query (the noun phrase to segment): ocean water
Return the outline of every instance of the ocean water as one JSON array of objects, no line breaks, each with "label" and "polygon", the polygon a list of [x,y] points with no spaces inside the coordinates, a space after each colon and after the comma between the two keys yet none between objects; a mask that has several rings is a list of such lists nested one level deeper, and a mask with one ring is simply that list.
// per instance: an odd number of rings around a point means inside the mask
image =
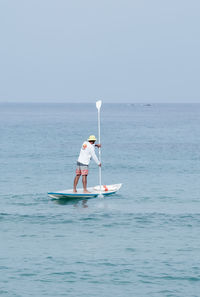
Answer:
[{"label": "ocean water", "polygon": [[[200,132],[200,104],[154,104],[147,106],[140,104],[103,104],[101,116],[102,148],[102,178],[104,184],[124,183],[118,194],[103,199],[73,200],[54,201],[47,196],[48,192],[72,187],[76,162],[82,142],[91,134],[97,135],[97,112],[94,104],[2,104],[0,109],[0,295],[4,297],[52,296],[97,297],[124,297],[128,296],[145,297],[200,297]],[[98,166],[91,160],[88,186],[98,185]]]}]

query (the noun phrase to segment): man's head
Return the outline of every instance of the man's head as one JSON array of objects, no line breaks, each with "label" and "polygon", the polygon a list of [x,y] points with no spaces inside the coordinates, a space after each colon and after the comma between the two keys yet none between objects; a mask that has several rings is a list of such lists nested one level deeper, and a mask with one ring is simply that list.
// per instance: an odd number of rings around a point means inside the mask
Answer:
[{"label": "man's head", "polygon": [[97,138],[93,135],[90,135],[88,139],[88,143],[89,142],[93,144],[95,143],[96,139]]}]

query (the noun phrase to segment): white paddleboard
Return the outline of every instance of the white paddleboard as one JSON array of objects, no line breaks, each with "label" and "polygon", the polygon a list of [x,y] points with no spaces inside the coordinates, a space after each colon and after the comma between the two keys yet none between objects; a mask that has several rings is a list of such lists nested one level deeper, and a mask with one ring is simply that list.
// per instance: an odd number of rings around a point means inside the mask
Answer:
[{"label": "white paddleboard", "polygon": [[102,190],[100,192],[100,186],[90,187],[89,186],[88,191],[91,193],[83,193],[83,189],[77,189],[77,192],[75,193],[74,194],[73,189],[65,190],[54,192],[50,192],[49,191],[48,196],[55,199],[68,198],[89,198],[96,197],[101,194],[104,196],[108,196],[113,194],[115,193],[121,188],[122,184],[112,184],[114,185],[110,185],[102,186]]}]

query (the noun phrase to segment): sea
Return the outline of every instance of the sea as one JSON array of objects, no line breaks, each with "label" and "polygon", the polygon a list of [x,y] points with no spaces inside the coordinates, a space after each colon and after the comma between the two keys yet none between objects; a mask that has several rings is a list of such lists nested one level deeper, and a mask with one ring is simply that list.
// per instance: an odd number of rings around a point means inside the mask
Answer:
[{"label": "sea", "polygon": [[[5,297],[54,296],[91,297],[200,297],[200,104],[103,104],[101,108],[102,180],[104,185],[123,183],[122,187],[118,193],[106,198],[54,200],[47,196],[48,192],[72,188],[78,155],[82,144],[91,134],[98,135],[96,102],[90,104],[38,103],[0,103],[0,296]],[[88,186],[98,185],[98,166],[91,160],[88,178]],[[83,187],[80,179],[79,187]]]}]

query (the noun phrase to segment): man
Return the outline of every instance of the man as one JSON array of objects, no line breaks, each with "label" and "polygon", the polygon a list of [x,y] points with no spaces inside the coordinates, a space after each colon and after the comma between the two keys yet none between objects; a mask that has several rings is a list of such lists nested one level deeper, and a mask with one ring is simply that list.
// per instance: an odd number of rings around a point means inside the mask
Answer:
[{"label": "man", "polygon": [[74,180],[74,184],[73,191],[76,192],[77,192],[76,188],[80,177],[82,174],[83,192],[86,193],[90,193],[87,189],[87,183],[88,167],[90,162],[91,156],[97,164],[99,166],[101,166],[101,164],[97,157],[95,153],[95,146],[99,148],[101,147],[101,144],[95,144],[96,139],[94,135],[91,135],[88,139],[88,141],[85,141],[82,146],[81,149],[79,157],[77,162],[76,175],[75,179]]}]

